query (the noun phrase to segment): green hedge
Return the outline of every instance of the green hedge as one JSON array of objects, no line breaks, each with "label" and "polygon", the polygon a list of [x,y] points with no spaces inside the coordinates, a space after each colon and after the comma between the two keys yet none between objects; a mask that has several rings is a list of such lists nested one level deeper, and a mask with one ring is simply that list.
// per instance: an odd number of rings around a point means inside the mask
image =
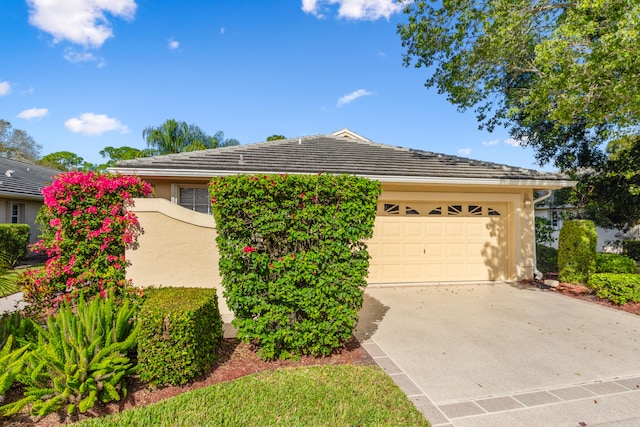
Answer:
[{"label": "green hedge", "polygon": [[591,275],[588,282],[589,287],[595,290],[598,297],[607,299],[612,302],[618,304],[624,304],[628,302],[640,302],[640,275],[634,274],[621,274],[602,273]]},{"label": "green hedge", "polygon": [[622,245],[624,254],[636,261],[640,261],[640,241],[633,240],[622,241]]},{"label": "green hedge", "polygon": [[28,251],[28,245],[30,237],[30,226],[27,224],[0,224],[0,259],[4,259],[8,262],[10,267],[14,266],[19,260],[27,255]]},{"label": "green hedge", "polygon": [[218,232],[217,243],[220,255],[220,269],[228,305],[235,315],[234,323],[240,339],[258,346],[260,356],[266,359],[296,357],[303,354],[327,355],[350,339],[357,322],[357,315],[362,305],[370,258],[364,240],[372,236],[377,200],[380,190],[380,182],[347,175],[322,175],[293,175],[231,176],[216,178],[211,183],[212,206]]},{"label": "green hedge", "polygon": [[578,283],[586,283],[589,276],[596,272],[597,234],[593,221],[583,220],[565,220],[560,231],[559,239],[558,258],[559,278],[561,282]]},{"label": "green hedge", "polygon": [[155,385],[184,384],[189,380],[208,371],[215,360],[219,343],[222,337],[222,322],[218,307],[215,289],[195,288],[161,288],[148,290],[138,318],[140,329],[138,341],[138,367],[140,378]]},{"label": "green hedge", "polygon": [[608,253],[598,253],[596,259],[596,273],[613,273],[617,274],[628,273],[632,274],[637,272],[637,266],[635,261],[627,256],[623,255]]},{"label": "green hedge", "polygon": [[543,273],[554,273],[558,272],[558,249],[540,244],[536,246],[536,254],[537,268]]}]

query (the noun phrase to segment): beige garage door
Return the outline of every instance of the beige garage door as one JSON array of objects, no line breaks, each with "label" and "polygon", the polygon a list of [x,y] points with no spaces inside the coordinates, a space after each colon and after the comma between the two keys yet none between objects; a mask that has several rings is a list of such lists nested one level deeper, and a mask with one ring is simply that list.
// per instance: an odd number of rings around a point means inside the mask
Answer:
[{"label": "beige garage door", "polygon": [[373,237],[368,243],[369,251],[372,257],[369,274],[369,283],[392,283],[495,280],[507,279],[509,262],[507,205],[498,203],[474,203],[380,202]]}]

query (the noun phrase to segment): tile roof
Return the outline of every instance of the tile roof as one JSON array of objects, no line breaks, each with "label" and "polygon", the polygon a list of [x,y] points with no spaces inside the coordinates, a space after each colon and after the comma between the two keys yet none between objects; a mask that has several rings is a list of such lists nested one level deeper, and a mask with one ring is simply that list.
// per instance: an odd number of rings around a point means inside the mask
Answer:
[{"label": "tile roof", "polygon": [[199,176],[232,173],[262,173],[266,172],[289,173],[316,173],[351,174],[380,177],[435,177],[439,178],[535,180],[568,181],[567,177],[557,173],[545,172],[419,150],[386,145],[366,140],[328,135],[315,135],[298,138],[294,138],[229,147],[136,159],[118,162],[115,170],[125,173],[134,173],[152,176],[154,172],[168,175],[170,171],[198,171]]},{"label": "tile roof", "polygon": [[61,173],[61,171],[47,168],[42,166],[32,164],[21,161],[0,157],[0,196],[6,196],[22,198],[36,198],[42,200],[42,196],[41,192],[42,188],[48,185],[53,181],[52,177],[57,174]]}]

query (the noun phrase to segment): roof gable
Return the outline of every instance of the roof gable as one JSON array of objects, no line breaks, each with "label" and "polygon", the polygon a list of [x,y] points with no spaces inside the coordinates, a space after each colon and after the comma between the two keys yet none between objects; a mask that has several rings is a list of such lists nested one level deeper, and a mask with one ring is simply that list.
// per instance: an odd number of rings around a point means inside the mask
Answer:
[{"label": "roof gable", "polygon": [[61,173],[60,171],[16,160],[0,157],[0,195],[22,198],[31,198],[42,199],[41,189],[53,182],[53,175]]}]

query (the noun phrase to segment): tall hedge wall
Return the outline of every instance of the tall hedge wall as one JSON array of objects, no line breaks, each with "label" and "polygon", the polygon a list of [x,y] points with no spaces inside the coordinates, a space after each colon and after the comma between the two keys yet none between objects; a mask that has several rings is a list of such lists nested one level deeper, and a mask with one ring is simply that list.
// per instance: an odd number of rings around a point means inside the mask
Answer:
[{"label": "tall hedge wall", "polygon": [[595,273],[596,269],[597,239],[597,233],[593,221],[585,220],[565,220],[560,231],[558,250],[558,259],[559,277],[561,281],[573,283],[587,283],[589,275]]},{"label": "tall hedge wall", "polygon": [[344,344],[352,335],[362,303],[369,263],[369,255],[363,240],[372,236],[377,200],[381,190],[378,182],[352,176],[312,175],[271,175],[251,176],[244,175],[215,178],[211,183],[212,206],[218,233],[217,242],[220,254],[219,266],[228,305],[235,315],[234,325],[238,331],[238,337],[260,347],[260,355],[265,359],[294,357],[301,354],[325,355]]}]

